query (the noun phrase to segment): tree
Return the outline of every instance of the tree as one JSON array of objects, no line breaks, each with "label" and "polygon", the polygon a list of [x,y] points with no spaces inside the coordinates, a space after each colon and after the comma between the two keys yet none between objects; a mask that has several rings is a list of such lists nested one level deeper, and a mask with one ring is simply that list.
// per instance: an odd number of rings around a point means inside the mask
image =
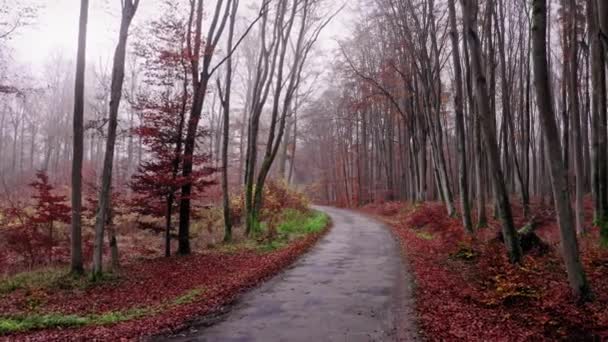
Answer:
[{"label": "tree", "polygon": [[[218,0],[207,34],[201,56],[202,19],[203,15],[202,0],[191,1],[190,23],[187,35],[187,50],[191,60],[191,67],[193,91],[192,104],[186,127],[186,137],[184,143],[184,158],[182,168],[182,176],[187,180],[193,172],[193,158],[195,151],[198,127],[208,90],[209,82],[214,74],[230,57],[238,47],[244,38],[267,10],[268,0],[262,3],[257,18],[253,20],[230,51],[226,51],[226,56],[213,67],[212,62],[216,54],[216,48],[223,33],[230,14],[231,8],[235,8],[235,0]],[[178,253],[183,256],[191,253],[189,236],[191,208],[192,184],[186,182],[181,188],[181,192],[179,212],[179,242]],[[192,37],[192,26],[194,26],[194,37]]]},{"label": "tree", "polygon": [[52,252],[51,250],[54,245],[54,222],[70,223],[70,207],[65,204],[67,197],[53,194],[54,187],[49,182],[48,176],[45,171],[36,171],[36,180],[29,185],[37,192],[31,197],[37,201],[35,208],[34,215],[29,218],[30,225],[39,226],[48,229],[48,246],[49,250],[48,255],[51,262]]},{"label": "tree", "polygon": [[[268,17],[265,11],[261,26],[260,36],[262,49],[258,57],[257,74],[253,85],[252,100],[248,134],[248,141],[245,174],[245,198],[246,226],[247,234],[256,233],[259,227],[259,217],[263,203],[263,195],[264,185],[281,145],[285,130],[287,118],[290,113],[295,95],[301,84],[303,69],[311,51],[321,32],[337,13],[321,19],[315,16],[315,5],[319,4],[308,0],[302,2],[282,0],[276,3],[273,33],[269,43],[267,41]],[[268,100],[271,89],[273,89],[270,123],[264,156],[256,176],[258,145],[258,138],[261,115]],[[299,27],[297,27],[295,44],[290,39],[298,13],[300,17]],[[287,61],[289,48],[293,47],[293,53],[291,66]]]},{"label": "tree", "polygon": [[[223,128],[222,151],[222,183],[224,224],[225,228],[224,241],[229,242],[232,240],[232,227],[230,205],[230,199],[228,179],[228,152],[230,136],[230,112],[233,70],[232,54],[227,59],[225,74],[225,94],[222,95],[221,86],[218,79],[218,89],[220,93],[221,102],[223,109]],[[233,47],[234,32],[235,28],[237,11],[239,4],[239,0],[235,0],[230,17],[229,29],[227,47],[227,51],[231,51]]]},{"label": "tree", "polygon": [[560,231],[562,252],[570,285],[575,295],[582,300],[586,300],[590,298],[591,291],[586,279],[585,273],[579,258],[578,244],[575,230],[573,214],[570,202],[570,195],[567,175],[565,171],[558,131],[552,104],[552,95],[549,84],[549,73],[547,63],[546,29],[547,25],[547,11],[546,0],[534,0],[532,14],[532,49],[534,81],[540,118],[545,145],[547,159],[553,192],[554,202]]},{"label": "tree", "polygon": [[608,50],[608,23],[606,17],[608,13],[608,4],[604,1],[599,1],[588,0],[587,5],[587,19],[589,39],[591,47],[592,109],[592,135],[593,139],[592,148],[593,163],[592,180],[592,185],[594,197],[594,218],[596,225],[601,226],[602,238],[602,243],[608,246],[608,168],[607,147],[608,143],[607,128],[607,117],[608,113],[606,78],[606,54]]},{"label": "tree", "polygon": [[484,135],[484,139],[492,176],[492,182],[495,193],[500,216],[502,223],[502,233],[511,262],[517,263],[521,260],[522,254],[516,230],[514,224],[508,195],[503,174],[500,163],[500,159],[498,147],[496,140],[495,128],[493,123],[486,78],[482,69],[480,40],[477,31],[475,15],[476,17],[477,7],[475,0],[462,0],[465,32],[465,38],[467,39],[470,55],[470,59],[473,84],[477,109],[477,114],[481,124]]},{"label": "tree", "polygon": [[576,3],[574,0],[568,0],[568,20],[567,18],[569,38],[568,44],[569,54],[565,59],[569,67],[568,78],[568,99],[570,102],[569,106],[571,114],[571,118],[573,134],[574,161],[575,175],[575,222],[576,230],[581,234],[585,232],[584,221],[584,207],[583,198],[585,189],[584,181],[585,177],[584,170],[582,133],[579,102],[579,76],[578,67],[579,63],[578,56],[578,24],[577,20],[578,14]]},{"label": "tree", "polygon": [[87,29],[89,0],[81,0],[79,31],[75,86],[73,125],[73,146],[72,169],[72,211],[71,244],[71,271],[76,274],[82,274],[84,270],[82,256],[82,175],[84,130],[83,124],[84,108],[84,86],[85,78]]},{"label": "tree", "polygon": [[115,51],[113,64],[108,127],[108,131],[101,183],[101,190],[99,196],[98,208],[95,226],[95,237],[93,267],[93,272],[96,276],[102,273],[103,242],[104,230],[107,219],[107,215],[111,197],[112,174],[114,162],[114,152],[117,132],[118,116],[122,94],[122,89],[124,80],[126,51],[130,25],[139,5],[139,0],[126,0],[122,2],[122,12],[118,43]]},{"label": "tree", "polygon": [[463,224],[466,232],[473,233],[471,218],[467,176],[466,150],[465,131],[463,114],[463,94],[462,87],[463,83],[460,57],[458,33],[456,22],[456,13],[454,0],[448,0],[452,47],[452,51],[455,79],[455,93],[454,97],[455,109],[456,133],[458,146],[459,171],[459,182]]},{"label": "tree", "polygon": [[[190,56],[186,49],[188,30],[188,21],[182,17],[180,5],[168,0],[164,4],[163,16],[157,20],[152,21],[146,34],[148,41],[137,46],[137,55],[142,58],[146,71],[142,83],[146,86],[138,96],[134,104],[142,122],[133,131],[141,139],[149,158],[142,160],[137,171],[130,182],[130,186],[134,193],[131,202],[137,213],[143,216],[164,220],[164,226],[142,223],[143,227],[157,231],[165,231],[165,256],[171,256],[171,236],[173,229],[173,217],[181,198],[180,190],[185,183],[192,183],[194,191],[190,194],[197,194],[213,183],[207,179],[216,169],[207,166],[210,155],[197,153],[192,157],[193,171],[187,179],[179,173],[184,161],[184,149],[186,116],[192,105],[190,78]],[[197,139],[209,135],[206,130],[198,129]]]}]

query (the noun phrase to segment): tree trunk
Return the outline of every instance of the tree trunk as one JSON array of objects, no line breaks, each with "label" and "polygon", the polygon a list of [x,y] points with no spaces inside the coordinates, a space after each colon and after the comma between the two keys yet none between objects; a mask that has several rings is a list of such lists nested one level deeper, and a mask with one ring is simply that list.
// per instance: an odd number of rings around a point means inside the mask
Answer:
[{"label": "tree trunk", "polygon": [[82,254],[81,212],[82,208],[82,175],[84,127],[83,128],[84,106],[84,87],[85,79],[86,49],[86,43],[89,0],[81,0],[77,60],[75,83],[74,112],[73,117],[73,145],[72,168],[72,200],[71,243],[71,271],[76,274],[80,274],[84,273]]},{"label": "tree trunk", "polygon": [[608,246],[608,166],[607,147],[608,143],[607,128],[607,109],[606,68],[608,65],[606,62],[606,54],[608,50],[608,2],[603,0],[594,1],[593,12],[589,16],[593,16],[593,20],[589,19],[592,49],[592,73],[593,93],[595,106],[594,111],[596,115],[596,119],[593,126],[597,132],[594,135],[594,144],[595,178],[594,176],[596,198],[595,201],[595,218],[596,224],[602,228],[602,243]]},{"label": "tree trunk", "polygon": [[[222,152],[222,181],[223,203],[224,227],[225,225],[224,242],[232,242],[232,228],[230,202],[228,168],[228,154],[230,135],[230,112],[233,68],[232,61],[232,56],[229,56],[226,66],[225,85],[225,96],[221,99],[223,110],[223,129]],[[234,28],[236,21],[236,14],[239,3],[239,0],[234,0],[230,21],[227,46],[227,51],[231,51],[233,47]]]},{"label": "tree trunk", "polygon": [[576,181],[576,193],[575,197],[576,201],[575,220],[577,233],[581,234],[585,232],[584,221],[584,202],[583,204],[584,188],[583,143],[581,133],[581,124],[579,103],[578,80],[578,48],[577,9],[575,0],[568,0],[569,16],[568,15],[569,29],[569,55],[567,60],[569,64],[569,72],[568,76],[570,109],[574,141],[573,142],[574,153],[573,155]]},{"label": "tree trunk", "polygon": [[458,173],[463,224],[465,229],[468,233],[473,233],[471,218],[467,176],[466,147],[464,128],[463,109],[463,95],[462,86],[463,84],[460,58],[458,33],[456,21],[456,13],[454,0],[448,0],[452,48],[452,53],[455,77],[455,94],[454,98],[455,106],[456,135],[457,141],[459,166]]},{"label": "tree trunk", "polygon": [[95,227],[95,236],[93,260],[93,275],[99,275],[103,272],[103,249],[104,231],[111,199],[112,174],[117,131],[118,115],[122,93],[122,89],[124,81],[126,52],[129,27],[138,7],[139,0],[125,0],[123,4],[120,30],[118,43],[115,51],[113,64],[108,127],[108,133],[101,182],[101,188],[99,196]]},{"label": "tree trunk", "polygon": [[485,77],[482,70],[480,41],[477,34],[476,22],[474,14],[477,10],[473,7],[476,6],[475,1],[471,0],[462,0],[466,38],[469,44],[471,60],[471,67],[474,83],[475,96],[477,100],[478,116],[481,120],[492,177],[499,212],[502,222],[502,233],[508,253],[510,261],[514,263],[519,263],[521,259],[522,254],[517,234],[514,224],[508,195],[502,170],[500,164],[500,156],[496,140],[495,129],[493,123],[489,100],[489,96]]},{"label": "tree trunk", "polygon": [[589,299],[590,291],[582,265],[580,261],[576,233],[573,227],[574,222],[571,208],[567,174],[565,170],[558,130],[552,105],[552,96],[549,84],[549,72],[547,64],[546,28],[547,24],[547,15],[546,0],[533,0],[532,39],[534,80],[540,119],[543,130],[555,205],[560,230],[562,251],[570,285],[575,295],[580,299]]}]

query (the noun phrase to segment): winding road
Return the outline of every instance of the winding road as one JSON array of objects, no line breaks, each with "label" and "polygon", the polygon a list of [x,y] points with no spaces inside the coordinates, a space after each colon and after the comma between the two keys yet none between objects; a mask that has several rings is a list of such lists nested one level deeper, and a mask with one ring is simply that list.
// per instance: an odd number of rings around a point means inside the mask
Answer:
[{"label": "winding road", "polygon": [[329,233],[321,239],[315,247],[296,262],[288,269],[257,288],[245,294],[224,314],[209,322],[209,318],[195,324],[189,329],[179,334],[159,339],[165,341],[303,341],[307,342],[328,341],[417,341],[411,279],[401,258],[399,247],[387,228],[380,223],[359,213],[328,207],[315,207],[331,215],[333,226]]}]

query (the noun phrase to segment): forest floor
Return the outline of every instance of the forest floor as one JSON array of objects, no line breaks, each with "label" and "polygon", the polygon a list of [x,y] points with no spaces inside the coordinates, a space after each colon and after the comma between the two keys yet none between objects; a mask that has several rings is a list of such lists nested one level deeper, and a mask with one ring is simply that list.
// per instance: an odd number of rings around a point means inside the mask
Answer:
[{"label": "forest floor", "polygon": [[329,227],[329,219],[325,214],[314,211],[307,214],[290,213],[287,220],[278,225],[278,235],[272,240],[250,240],[229,244],[221,244],[202,253],[184,257],[161,258],[146,260],[134,260],[125,265],[119,273],[94,282],[88,278],[74,278],[66,274],[65,269],[51,269],[19,274],[0,282],[0,340],[48,341],[53,340],[105,340],[136,339],[183,329],[193,319],[213,312],[232,301],[243,291],[255,286],[286,267],[313,245]]},{"label": "forest floor", "polygon": [[398,243],[391,235],[390,230],[376,220],[352,211],[332,208],[319,208],[331,216],[333,228],[315,247],[288,270],[239,299],[229,312],[211,322],[204,320],[179,334],[161,337],[155,340],[162,341],[322,341],[417,341],[417,334],[410,276],[402,261]]},{"label": "forest floor", "polygon": [[[400,241],[409,262],[416,285],[415,290],[417,318],[422,333],[428,340],[471,341],[540,341],[545,340],[598,341],[608,338],[608,250],[599,247],[599,233],[596,227],[579,239],[582,260],[595,297],[591,303],[577,304],[570,293],[567,278],[559,252],[559,236],[553,212],[540,204],[533,205],[532,210],[537,227],[535,231],[547,244],[548,248],[537,248],[527,253],[521,265],[510,265],[503,245],[497,238],[500,223],[492,219],[488,228],[477,230],[475,240],[464,233],[460,219],[448,217],[443,206],[437,202],[417,205],[391,202],[382,204],[367,205],[363,211],[374,215],[389,224]],[[526,224],[521,208],[514,206],[515,219],[519,228]],[[591,208],[588,204],[587,225],[591,227]]]}]

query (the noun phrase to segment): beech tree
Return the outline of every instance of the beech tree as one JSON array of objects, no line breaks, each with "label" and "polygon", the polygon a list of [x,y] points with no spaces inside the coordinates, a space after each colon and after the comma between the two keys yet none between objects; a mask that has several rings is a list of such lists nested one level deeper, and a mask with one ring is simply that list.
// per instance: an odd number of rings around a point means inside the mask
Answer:
[{"label": "beech tree", "polygon": [[82,255],[82,175],[84,127],[83,123],[84,109],[84,87],[85,77],[87,29],[89,0],[81,0],[77,58],[75,86],[73,126],[73,146],[72,169],[72,200],[71,259],[71,269],[73,273],[82,274],[84,271]]},{"label": "beech tree", "polygon": [[[225,228],[224,241],[229,243],[232,239],[232,227],[230,205],[229,185],[228,174],[228,153],[230,137],[230,114],[233,70],[233,56],[229,55],[226,63],[225,72],[225,89],[223,95],[221,85],[218,79],[218,90],[220,93],[220,99],[223,110],[222,155],[222,180],[223,206],[224,224]],[[232,51],[234,43],[234,35],[237,11],[239,4],[239,0],[234,0],[233,8],[230,17],[229,29],[227,45],[227,51]]]},{"label": "beech tree", "polygon": [[[216,48],[223,34],[231,12],[237,10],[237,3],[233,0],[218,0],[207,33],[204,46],[201,46],[203,10],[203,0],[197,1],[191,1],[190,23],[187,38],[187,50],[191,60],[191,73],[193,89],[193,96],[191,108],[186,126],[186,137],[184,143],[184,158],[182,168],[182,176],[187,179],[191,176],[193,169],[193,164],[192,160],[196,145],[196,137],[199,123],[211,79],[217,70],[228,60],[240,43],[267,10],[268,2],[261,3],[260,12],[237,41],[232,50],[226,52],[226,56],[213,67],[212,63],[216,55]],[[189,236],[191,208],[192,183],[185,183],[181,189],[181,194],[179,212],[179,241],[178,254],[186,255],[191,253]]]},{"label": "beech tree", "polygon": [[[333,18],[334,14],[321,19],[315,17],[315,11],[320,2],[310,0],[298,1],[281,0],[276,2],[276,6],[273,10],[274,20],[270,20],[268,13],[264,12],[260,26],[261,51],[258,56],[255,79],[253,86],[248,132],[245,174],[245,196],[246,226],[247,235],[259,231],[259,217],[262,206],[264,185],[277,155],[285,132],[286,123],[295,95],[301,84],[302,72],[311,51],[321,32]],[[269,130],[262,161],[258,168],[258,139],[260,127],[260,120],[267,101],[271,101]],[[290,64],[288,53],[293,46],[293,53]],[[291,38],[293,30],[296,38]],[[271,36],[267,38],[268,32],[272,32]],[[273,89],[272,98],[268,97]]]},{"label": "beech tree", "polygon": [[532,12],[532,51],[534,70],[534,81],[540,118],[548,161],[554,200],[560,230],[562,253],[565,263],[571,288],[577,297],[586,301],[590,295],[590,289],[581,263],[579,259],[579,254],[573,214],[570,199],[570,194],[567,175],[565,171],[557,125],[552,105],[551,106],[552,97],[550,89],[547,62],[546,28],[547,24],[547,11],[546,0],[534,0]]},{"label": "beech tree", "polygon": [[500,163],[499,151],[496,139],[492,118],[493,114],[488,101],[489,98],[486,78],[482,69],[480,40],[477,32],[475,14],[477,11],[475,1],[471,0],[462,0],[462,5],[464,20],[464,30],[470,52],[470,59],[474,91],[479,120],[480,120],[484,135],[484,141],[492,176],[493,188],[496,194],[496,200],[503,226],[502,232],[509,255],[510,260],[515,263],[520,261],[522,255],[516,230],[513,221],[509,197]]},{"label": "beech tree", "polygon": [[129,34],[129,27],[136,12],[139,5],[139,0],[126,0],[121,1],[122,7],[122,12],[118,43],[115,52],[112,73],[112,79],[110,99],[110,105],[108,125],[108,133],[101,182],[101,187],[98,204],[98,208],[95,226],[95,245],[93,265],[93,273],[97,275],[102,273],[103,242],[104,232],[111,196],[110,192],[112,183],[112,174],[114,162],[114,151],[115,147],[118,121],[118,113],[122,96],[125,71],[125,62],[127,46],[127,41]]}]

